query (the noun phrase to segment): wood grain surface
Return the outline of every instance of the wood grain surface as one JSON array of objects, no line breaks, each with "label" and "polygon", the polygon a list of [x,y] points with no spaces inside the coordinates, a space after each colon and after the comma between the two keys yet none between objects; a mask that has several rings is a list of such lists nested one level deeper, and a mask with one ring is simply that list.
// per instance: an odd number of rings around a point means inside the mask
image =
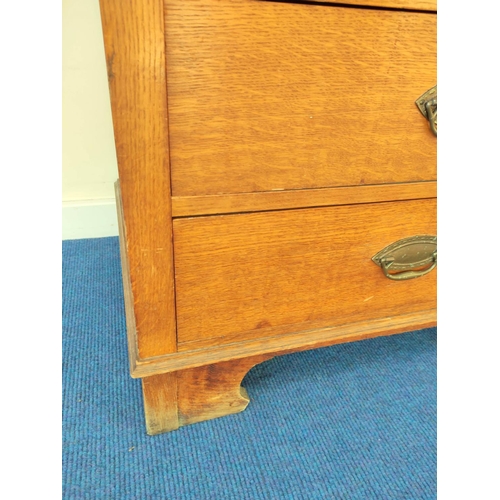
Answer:
[{"label": "wood grain surface", "polygon": [[148,434],[153,435],[178,429],[179,425],[177,400],[178,394],[176,373],[165,373],[151,376],[142,379],[142,387],[146,428]]},{"label": "wood grain surface", "polygon": [[181,370],[174,373],[158,374],[143,378],[142,382],[147,434],[154,435],[175,430],[182,426],[241,412],[246,408],[250,400],[245,389],[241,387],[241,381],[250,369],[256,365],[270,359],[271,355],[258,355],[217,363],[208,364],[200,367]]},{"label": "wood grain surface", "polygon": [[[411,281],[389,281],[370,258],[388,244],[407,236],[436,233],[436,141],[413,101],[436,82],[436,16],[432,13],[338,7],[311,0],[310,5],[256,0],[100,0],[120,181],[117,192],[131,375],[141,377],[148,434],[155,434],[245,409],[249,398],[239,384],[250,367],[275,355],[431,326],[436,322],[436,271]],[[344,3],[423,10],[435,10],[435,0],[348,0]]]},{"label": "wood grain surface", "polygon": [[177,372],[179,389],[178,398],[179,425],[186,425],[243,411],[247,406],[250,400],[246,391],[241,386],[241,382],[249,370],[254,366],[273,357],[266,355],[258,355],[190,369]]},{"label": "wood grain surface", "polygon": [[258,213],[179,219],[174,220],[175,267],[177,296],[177,316],[179,351],[205,346],[211,338],[214,344],[222,344],[372,319],[433,309],[436,302],[436,272],[411,280],[398,282],[387,279],[371,259],[377,252],[399,239],[420,234],[436,234],[436,200],[421,200]]},{"label": "wood grain surface", "polygon": [[200,215],[235,213],[310,207],[329,206],[363,203],[428,198],[435,198],[437,194],[437,181],[420,182],[399,184],[386,184],[367,186],[359,186],[313,189],[240,193],[220,195],[189,196],[172,198],[172,213],[174,217]]},{"label": "wood grain surface", "polygon": [[398,314],[393,316],[371,320],[348,323],[343,325],[319,329],[307,330],[271,337],[256,338],[245,341],[226,344],[214,345],[196,350],[174,353],[146,360],[138,360],[132,373],[132,378],[139,378],[148,377],[155,374],[169,373],[189,368],[193,368],[262,354],[277,355],[329,346],[342,343],[357,341],[380,336],[398,334],[404,332],[433,327],[437,325],[437,313],[436,308],[409,314]]},{"label": "wood grain surface", "polygon": [[111,101],[126,237],[125,245],[128,258],[137,336],[138,356],[143,358],[174,352],[176,348],[173,265],[172,260],[171,212],[165,62],[163,19],[163,4],[161,0],[132,0],[124,2],[117,0],[100,0]]},{"label": "wood grain surface", "polygon": [[124,295],[128,349],[129,364],[131,373],[133,372],[138,358],[137,335],[135,316],[133,295],[130,274],[130,269],[127,251],[127,239],[124,219],[122,199],[119,181],[115,182],[115,195],[117,211],[117,217],[119,233],[120,258],[121,262],[122,280]]},{"label": "wood grain surface", "polygon": [[248,0],[166,0],[165,20],[167,43],[169,127],[173,196],[190,196],[432,180],[436,179],[436,140],[414,103],[417,98],[436,83],[436,18],[434,14],[277,3]]}]

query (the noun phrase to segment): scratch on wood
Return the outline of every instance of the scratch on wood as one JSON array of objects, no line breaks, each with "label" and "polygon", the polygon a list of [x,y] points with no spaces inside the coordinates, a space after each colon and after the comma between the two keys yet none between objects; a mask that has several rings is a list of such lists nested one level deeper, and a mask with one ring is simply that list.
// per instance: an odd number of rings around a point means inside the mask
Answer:
[{"label": "scratch on wood", "polygon": [[115,55],[115,51],[113,50],[111,54],[106,58],[108,81],[110,81],[114,78],[115,74],[113,72],[113,66]]}]

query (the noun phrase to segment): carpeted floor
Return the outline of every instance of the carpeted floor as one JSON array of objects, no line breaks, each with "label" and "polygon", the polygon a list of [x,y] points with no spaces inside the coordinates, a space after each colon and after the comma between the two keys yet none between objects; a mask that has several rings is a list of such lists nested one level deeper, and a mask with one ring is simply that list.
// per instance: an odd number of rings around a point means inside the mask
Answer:
[{"label": "carpeted floor", "polygon": [[244,413],[185,427],[175,432],[152,437],[145,434],[140,381],[129,378],[118,238],[63,241],[63,499],[280,499],[411,500],[436,498],[436,328],[278,357],[254,368],[243,381],[252,401]]}]

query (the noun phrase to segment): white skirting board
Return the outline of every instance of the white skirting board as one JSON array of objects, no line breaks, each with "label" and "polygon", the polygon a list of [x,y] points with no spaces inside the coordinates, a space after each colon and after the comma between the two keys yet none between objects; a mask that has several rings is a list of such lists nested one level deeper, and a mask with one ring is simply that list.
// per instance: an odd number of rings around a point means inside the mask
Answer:
[{"label": "white skirting board", "polygon": [[71,201],[63,202],[62,207],[62,240],[90,238],[97,238],[111,236],[118,236],[118,227],[115,198],[109,199]]}]

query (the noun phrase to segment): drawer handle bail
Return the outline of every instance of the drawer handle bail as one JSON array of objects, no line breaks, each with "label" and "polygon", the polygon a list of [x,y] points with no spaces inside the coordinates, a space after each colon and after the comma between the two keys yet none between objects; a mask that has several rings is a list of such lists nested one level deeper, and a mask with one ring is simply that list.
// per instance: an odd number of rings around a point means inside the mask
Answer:
[{"label": "drawer handle bail", "polygon": [[386,277],[392,280],[406,280],[419,277],[429,273],[437,266],[437,237],[432,235],[418,235],[399,240],[389,245],[372,257],[372,261],[380,267]]},{"label": "drawer handle bail", "polygon": [[415,102],[418,108],[424,117],[428,120],[430,124],[430,128],[434,135],[437,136],[437,85],[427,91],[421,96]]}]

